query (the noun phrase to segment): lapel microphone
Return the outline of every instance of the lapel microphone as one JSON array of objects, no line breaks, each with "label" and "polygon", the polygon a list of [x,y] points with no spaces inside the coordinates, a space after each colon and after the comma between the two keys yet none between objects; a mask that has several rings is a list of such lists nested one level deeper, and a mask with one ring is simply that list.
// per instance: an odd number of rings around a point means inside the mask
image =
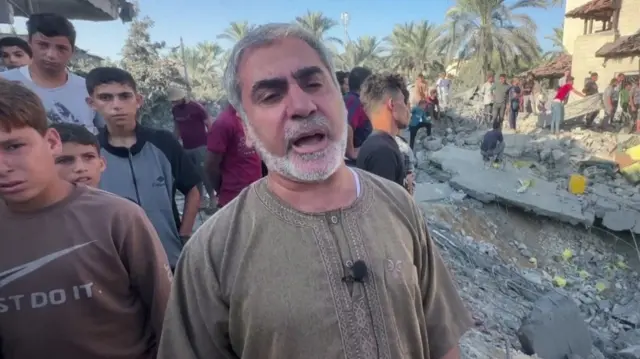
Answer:
[{"label": "lapel microphone", "polygon": [[351,283],[355,282],[364,283],[368,273],[368,268],[366,264],[363,260],[358,260],[354,262],[352,267],[350,268],[351,274],[348,275],[342,278],[343,282]]}]

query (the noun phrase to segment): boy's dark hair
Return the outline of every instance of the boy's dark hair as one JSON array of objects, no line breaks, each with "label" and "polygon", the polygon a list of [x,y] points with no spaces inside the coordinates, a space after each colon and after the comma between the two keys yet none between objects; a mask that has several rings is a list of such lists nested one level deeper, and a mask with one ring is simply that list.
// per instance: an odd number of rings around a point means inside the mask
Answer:
[{"label": "boy's dark hair", "polygon": [[72,143],[94,147],[99,154],[100,151],[100,146],[97,137],[92,133],[85,127],[81,125],[68,123],[57,123],[49,126],[54,129],[59,133],[62,143]]},{"label": "boy's dark hair", "polygon": [[386,73],[374,74],[368,77],[363,84],[360,96],[361,101],[367,114],[371,113],[372,110],[382,102],[385,101],[387,96],[396,96],[400,94],[404,95],[404,100],[405,104],[408,104],[409,94],[404,78],[398,74]]},{"label": "boy's dark hair", "polygon": [[0,49],[6,47],[17,47],[21,49],[23,51],[31,58],[33,57],[32,50],[28,43],[24,40],[18,37],[5,37],[0,39]]},{"label": "boy's dark hair", "polygon": [[29,41],[35,33],[40,33],[47,37],[56,37],[60,36],[65,37],[69,40],[71,46],[75,48],[76,36],[76,31],[72,23],[66,18],[60,15],[52,13],[37,13],[30,16],[26,24],[28,33]]},{"label": "boy's dark hair", "polygon": [[506,80],[507,76],[507,75],[503,73],[504,74],[500,74],[499,77],[501,78],[505,78]]},{"label": "boy's dark hair", "polygon": [[492,129],[495,130],[500,130],[501,128],[501,121],[493,121],[492,124]]},{"label": "boy's dark hair", "polygon": [[354,92],[359,92],[363,84],[368,77],[372,75],[372,71],[370,69],[362,67],[354,67],[349,74],[348,79],[348,83],[349,91]]},{"label": "boy's dark hair", "polygon": [[20,83],[0,79],[0,129],[8,133],[13,129],[18,129],[28,127],[32,128],[42,135],[44,135],[48,128],[48,119],[43,105],[40,99],[36,94]]},{"label": "boy's dark hair", "polygon": [[337,79],[339,84],[341,85],[343,84],[345,79],[349,77],[349,73],[344,71],[337,71],[336,74]]},{"label": "boy's dark hair", "polygon": [[132,88],[134,92],[137,92],[137,86],[134,79],[130,73],[122,69],[114,67],[97,67],[90,71],[87,75],[85,80],[88,93],[92,95],[96,88],[99,86],[107,84],[115,83],[128,86]]}]

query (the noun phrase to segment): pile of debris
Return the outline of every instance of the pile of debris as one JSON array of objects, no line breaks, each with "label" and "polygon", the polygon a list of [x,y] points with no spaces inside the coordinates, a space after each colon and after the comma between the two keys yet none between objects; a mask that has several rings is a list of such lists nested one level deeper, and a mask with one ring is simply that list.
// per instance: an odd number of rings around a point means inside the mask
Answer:
[{"label": "pile of debris", "polygon": [[[635,234],[640,232],[640,190],[617,170],[614,161],[603,162],[624,143],[635,142],[635,135],[595,132],[577,127],[555,137],[539,127],[537,115],[522,115],[519,121],[519,133],[505,131],[507,161],[502,169],[486,168],[479,154],[479,145],[486,130],[478,121],[482,116],[476,102],[451,111],[435,128],[434,135],[419,134],[415,148],[418,172],[415,198],[426,213],[430,223],[432,236],[440,247],[476,320],[476,328],[466,335],[462,343],[464,358],[527,358],[535,353],[541,358],[640,358],[640,278],[638,274],[640,252],[635,244]],[[585,193],[576,194],[569,191],[568,180],[573,173],[587,177],[588,184]],[[506,348],[519,349],[506,356]]]}]

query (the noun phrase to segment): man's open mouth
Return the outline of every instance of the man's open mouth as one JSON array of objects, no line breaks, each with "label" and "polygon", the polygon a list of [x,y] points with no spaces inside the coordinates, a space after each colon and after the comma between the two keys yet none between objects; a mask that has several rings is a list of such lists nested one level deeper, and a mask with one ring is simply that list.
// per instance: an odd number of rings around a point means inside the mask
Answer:
[{"label": "man's open mouth", "polygon": [[319,151],[323,149],[326,145],[328,138],[327,134],[321,130],[312,131],[301,134],[293,139],[291,143],[293,148],[296,152],[303,153],[311,153]]}]

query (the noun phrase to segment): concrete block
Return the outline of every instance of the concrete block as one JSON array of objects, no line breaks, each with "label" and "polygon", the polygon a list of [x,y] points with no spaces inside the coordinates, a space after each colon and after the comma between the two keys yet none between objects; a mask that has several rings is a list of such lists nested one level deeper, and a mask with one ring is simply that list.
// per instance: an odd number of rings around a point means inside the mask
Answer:
[{"label": "concrete block", "polygon": [[518,330],[517,335],[524,353],[530,355],[537,354],[540,358],[551,359],[564,359],[571,355],[577,355],[587,359],[591,353],[592,343],[588,328],[578,308],[573,299],[558,292],[552,292],[537,300],[531,313],[523,320],[523,324]]}]

